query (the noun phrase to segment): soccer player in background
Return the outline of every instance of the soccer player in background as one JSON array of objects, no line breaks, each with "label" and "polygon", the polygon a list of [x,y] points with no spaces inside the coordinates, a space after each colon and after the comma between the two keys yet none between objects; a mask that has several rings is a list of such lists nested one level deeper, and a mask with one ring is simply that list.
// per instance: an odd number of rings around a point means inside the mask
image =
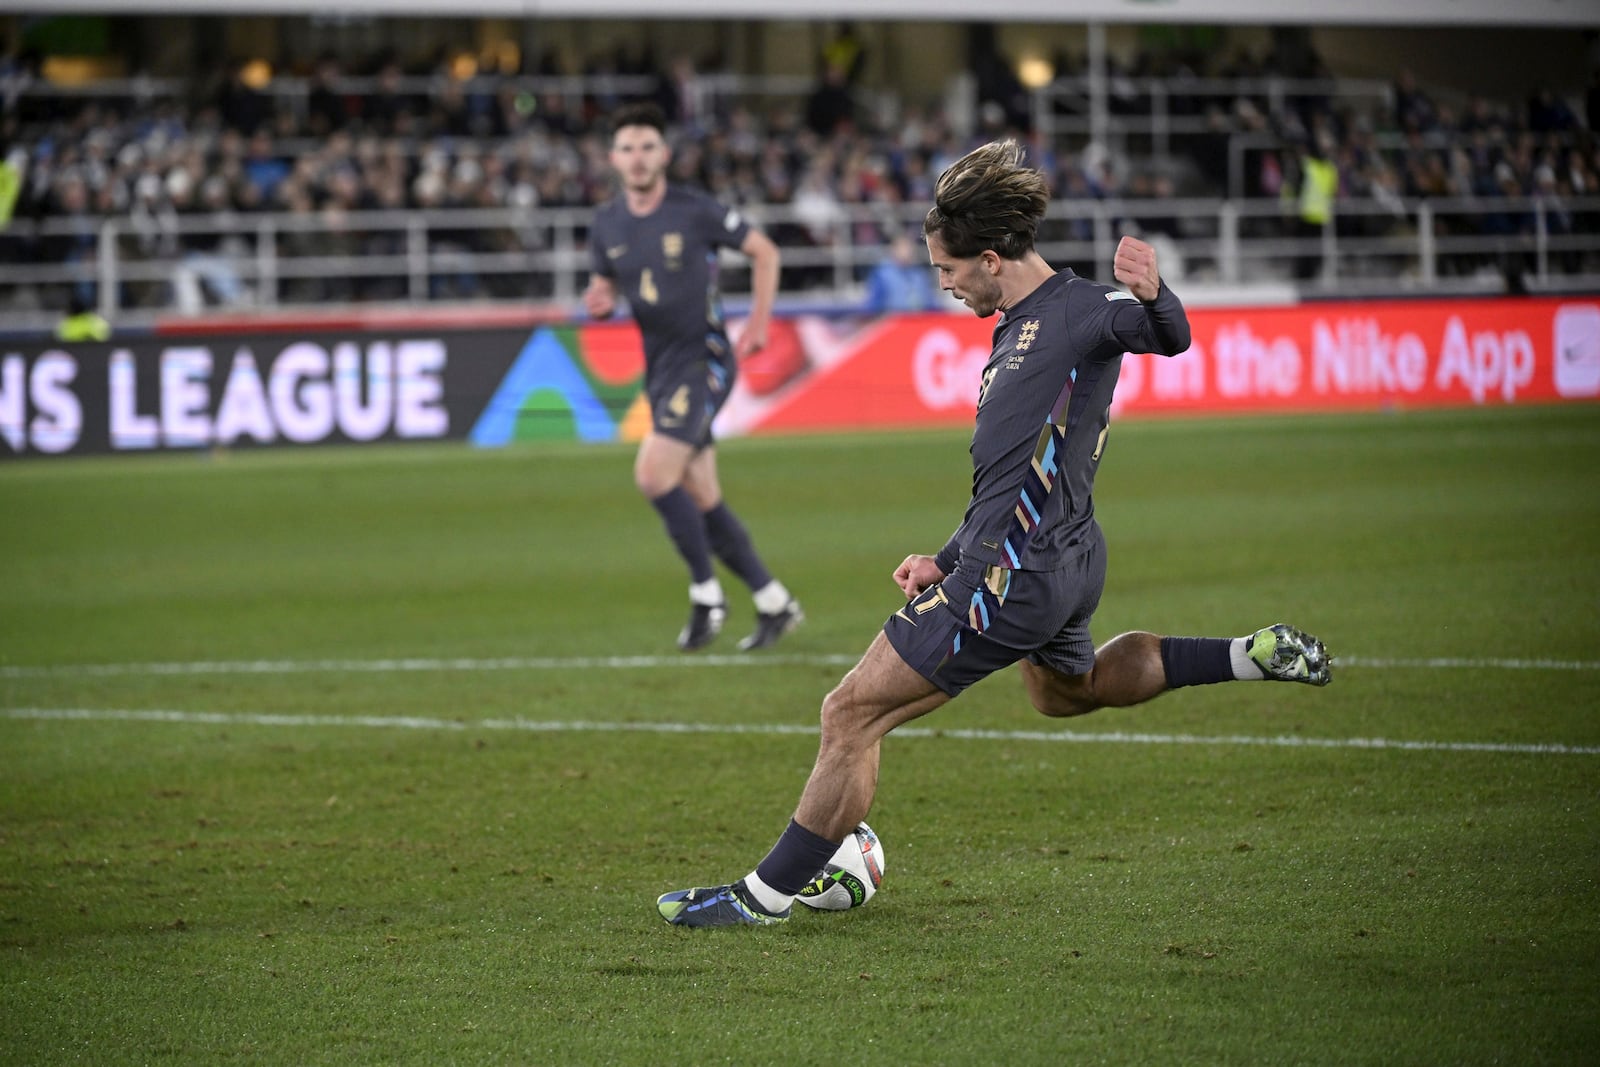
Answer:
[{"label": "soccer player in background", "polygon": [[1239,680],[1297,681],[1319,686],[1330,682],[1329,658],[1322,641],[1281,622],[1239,638],[1177,637],[1129,631],[1094,649],[1088,628],[1104,587],[1107,549],[1093,510],[1091,486],[1106,443],[1111,401],[1124,351],[1179,355],[1190,346],[1189,325],[1181,302],[1161,281],[1153,248],[1124,236],[1114,257],[1114,275],[1128,293],[1052,268],[1034,249],[1035,234],[1049,202],[1044,177],[1023,165],[1021,147],[1007,140],[970,151],[941,176],[923,230],[939,283],[982,318],[1002,312],[979,388],[972,446],[973,493],[964,518],[947,544],[934,555],[908,555],[892,576],[909,601],[889,618],[861,660],[822,702],[820,751],[793,817],[766,858],[734,885],[674,891],[658,898],[657,909],[668,922],[685,926],[764,925],[786,921],[793,900],[867,814],[876,791],[880,739],[895,727],[933,711],[985,676],[1019,661],[1024,688],[1038,711],[1057,718],[1142,703],[1176,687]]},{"label": "soccer player in background", "polygon": [[[689,571],[690,616],[677,641],[683,651],[700,649],[717,637],[726,617],[726,600],[712,563],[713,554],[751,588],[757,615],[756,628],[738,644],[742,651],[772,646],[804,618],[799,604],[763,564],[743,523],[724,502],[718,478],[712,424],[734,384],[738,360],[764,348],[779,275],[780,250],[769,238],[703,192],[667,183],[669,156],[663,113],[652,103],[621,108],[614,116],[610,161],[620,180],[621,194],[598,209],[590,232],[592,273],[582,301],[593,318],[610,317],[624,296],[641,331],[645,354],[645,388],[653,424],[640,445],[633,470],[637,488],[652,503]],[[751,260],[752,300],[745,326],[736,343],[725,331],[716,280],[716,254],[723,247],[738,249]]]}]

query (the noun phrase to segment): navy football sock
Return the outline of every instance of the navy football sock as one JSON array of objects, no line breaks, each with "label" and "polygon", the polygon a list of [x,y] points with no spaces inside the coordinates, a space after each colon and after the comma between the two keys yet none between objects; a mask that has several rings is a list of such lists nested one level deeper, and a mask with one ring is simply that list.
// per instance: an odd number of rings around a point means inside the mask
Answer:
[{"label": "navy football sock", "polygon": [[1231,638],[1162,637],[1160,641],[1161,658],[1169,688],[1215,683],[1235,680],[1230,653]]},{"label": "navy football sock", "polygon": [[708,542],[714,554],[753,590],[761,589],[773,579],[759,557],[745,526],[724,502],[720,502],[703,516]]},{"label": "navy football sock", "polygon": [[792,896],[818,875],[837,850],[840,843],[830,841],[810,831],[792,819],[769,854],[757,865],[755,872],[766,885],[781,893]]},{"label": "navy football sock", "polygon": [[687,492],[680,486],[652,500],[651,504],[658,512],[669,536],[687,565],[693,582],[700,583],[712,580],[714,572],[705,525],[699,510]]}]

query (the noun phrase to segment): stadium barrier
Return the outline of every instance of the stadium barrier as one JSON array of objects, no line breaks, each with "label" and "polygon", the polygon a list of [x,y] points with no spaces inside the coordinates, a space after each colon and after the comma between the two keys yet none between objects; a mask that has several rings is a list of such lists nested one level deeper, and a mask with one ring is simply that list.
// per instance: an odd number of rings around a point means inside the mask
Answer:
[{"label": "stadium barrier", "polygon": [[[418,314],[398,323],[304,322],[214,324],[214,333],[160,334],[128,343],[31,343],[0,346],[0,457],[460,439],[485,448],[540,440],[636,441],[649,422],[638,393],[644,361],[637,330],[628,323],[502,321],[483,329]],[[1192,309],[1192,348],[1180,358],[1126,355],[1114,413],[1120,417],[1346,411],[1583,401],[1600,399],[1600,298],[1539,298],[1464,301],[1432,300]],[[805,314],[775,320],[769,347],[747,361],[717,427],[721,435],[970,426],[994,323],[965,314],[925,313],[881,316]]]},{"label": "stadium barrier", "polygon": [[[591,267],[585,241],[593,209],[525,207],[394,211],[164,214],[153,231],[133,218],[14,220],[5,232],[14,249],[34,249],[10,263],[0,249],[0,337],[48,336],[72,294],[91,303],[121,332],[161,328],[176,318],[321,314],[345,307],[380,316],[424,306],[436,311],[455,306],[496,315],[538,305],[551,310],[576,308]],[[1285,204],[1277,198],[1071,198],[1052,201],[1036,247],[1049,262],[1108,279],[1121,234],[1142,235],[1158,247],[1163,273],[1193,303],[1199,286],[1255,287],[1288,285],[1306,297],[1340,299],[1600,292],[1600,196],[1398,199],[1340,198],[1337,215],[1316,234],[1286,229]],[[919,234],[926,203],[832,203],[820,218],[797,205],[751,205],[743,210],[748,219],[780,241],[784,296],[842,305],[863,303],[868,276],[887,256],[886,242],[899,233]],[[749,296],[749,261],[731,252],[719,262],[719,286],[730,300]]]}]

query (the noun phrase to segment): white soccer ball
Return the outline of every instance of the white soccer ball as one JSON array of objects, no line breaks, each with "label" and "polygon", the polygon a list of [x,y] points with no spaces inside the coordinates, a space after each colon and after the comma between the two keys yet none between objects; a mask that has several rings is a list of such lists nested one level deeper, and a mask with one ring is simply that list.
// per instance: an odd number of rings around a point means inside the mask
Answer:
[{"label": "white soccer ball", "polygon": [[875,832],[864,821],[845,839],[819,875],[802,889],[797,898],[801,903],[818,910],[845,910],[863,905],[871,899],[881,882],[885,867],[883,848]]}]

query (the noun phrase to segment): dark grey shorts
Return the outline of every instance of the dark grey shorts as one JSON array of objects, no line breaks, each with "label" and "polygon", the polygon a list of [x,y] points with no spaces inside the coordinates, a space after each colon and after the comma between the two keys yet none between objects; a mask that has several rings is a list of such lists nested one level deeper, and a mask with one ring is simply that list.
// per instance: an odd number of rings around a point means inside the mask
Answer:
[{"label": "dark grey shorts", "polygon": [[885,621],[884,633],[899,655],[924,678],[952,696],[985,677],[1024,658],[1072,676],[1088,672],[1095,661],[1089,625],[1104,588],[1107,562],[1104,541],[1097,526],[1092,539],[1081,553],[1055,571],[1012,571],[980,564],[961,568],[925,591]]},{"label": "dark grey shorts", "polygon": [[680,374],[650,382],[648,393],[654,431],[698,448],[712,444],[712,422],[727,400],[734,381],[734,373],[729,365],[710,359],[692,365]]}]

